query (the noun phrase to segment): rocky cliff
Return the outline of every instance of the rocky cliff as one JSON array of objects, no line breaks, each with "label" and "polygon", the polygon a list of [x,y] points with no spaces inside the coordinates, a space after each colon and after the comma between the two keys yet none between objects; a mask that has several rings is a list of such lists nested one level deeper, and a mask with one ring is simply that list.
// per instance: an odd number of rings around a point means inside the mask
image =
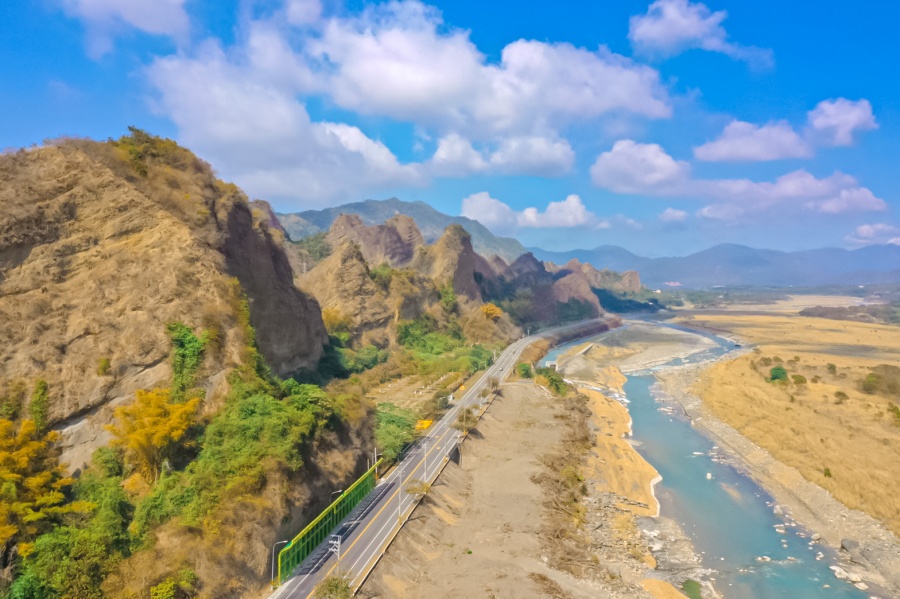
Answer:
[{"label": "rocky cliff", "polygon": [[195,331],[209,330],[214,346],[201,372],[212,405],[223,392],[224,373],[241,362],[247,341],[237,324],[245,296],[259,349],[279,374],[316,365],[327,339],[316,300],[294,286],[292,269],[278,239],[280,233],[255,216],[240,189],[216,179],[209,166],[175,144],[134,130],[132,136],[108,143],[76,141],[0,156],[0,400],[6,389],[43,380],[49,385],[49,422],[64,431],[67,461],[74,467],[107,438],[101,427],[111,418],[111,406],[131,400],[136,389],[153,387],[170,379],[168,323],[180,320]]},{"label": "rocky cliff", "polygon": [[424,245],[424,240],[414,220],[406,215],[397,215],[389,219],[383,225],[366,226],[357,214],[342,214],[335,220],[325,239],[335,248],[347,242],[355,243],[360,249],[365,260],[374,265],[387,264],[394,267],[405,266],[414,258],[416,249]]}]

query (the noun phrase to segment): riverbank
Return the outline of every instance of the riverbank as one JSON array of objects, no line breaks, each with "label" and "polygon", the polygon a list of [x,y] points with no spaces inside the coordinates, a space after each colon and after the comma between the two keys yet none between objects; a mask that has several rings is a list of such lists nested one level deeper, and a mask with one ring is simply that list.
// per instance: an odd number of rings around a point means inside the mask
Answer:
[{"label": "riverbank", "polygon": [[[900,543],[884,523],[869,515],[879,515],[887,522],[897,522],[899,499],[896,493],[897,461],[884,458],[890,447],[900,445],[900,433],[878,409],[879,398],[860,393],[857,381],[876,364],[898,362],[896,327],[832,321],[780,314],[716,315],[699,313],[683,325],[726,331],[745,345],[755,344],[741,355],[711,364],[683,366],[658,373],[662,395],[677,402],[698,428],[724,448],[734,461],[774,497],[778,509],[818,537],[817,542],[838,551],[840,575],[869,587],[879,586],[892,596],[900,596]],[[768,366],[784,364],[793,377],[786,385],[767,383]]]}]

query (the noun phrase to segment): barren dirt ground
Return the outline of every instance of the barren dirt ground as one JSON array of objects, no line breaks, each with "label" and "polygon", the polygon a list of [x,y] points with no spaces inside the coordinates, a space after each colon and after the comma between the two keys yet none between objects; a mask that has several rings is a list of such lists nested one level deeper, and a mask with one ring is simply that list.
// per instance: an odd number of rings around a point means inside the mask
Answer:
[{"label": "barren dirt ground", "polygon": [[363,587],[362,597],[420,598],[469,597],[523,598],[534,597],[596,597],[597,589],[549,567],[542,561],[539,535],[542,525],[542,489],[530,479],[542,470],[541,456],[561,438],[565,427],[555,400],[532,383],[504,385],[504,396],[496,400],[480,423],[477,432],[463,445],[461,465],[450,462],[428,496],[418,508]]}]

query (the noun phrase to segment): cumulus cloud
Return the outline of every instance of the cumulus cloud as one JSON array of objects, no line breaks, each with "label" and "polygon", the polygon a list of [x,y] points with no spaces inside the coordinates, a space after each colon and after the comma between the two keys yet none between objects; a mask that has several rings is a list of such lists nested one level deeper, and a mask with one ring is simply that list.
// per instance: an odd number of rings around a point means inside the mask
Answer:
[{"label": "cumulus cloud", "polygon": [[499,63],[492,63],[472,44],[467,31],[445,30],[439,10],[415,2],[395,2],[367,7],[361,15],[327,20],[320,36],[308,41],[307,49],[335,102],[341,107],[367,114],[376,114],[435,128],[444,133],[457,132],[472,138],[503,134],[544,134],[571,123],[592,119],[616,110],[652,118],[667,118],[671,113],[669,98],[656,70],[633,62],[606,49],[591,51],[564,43],[518,40],[503,48]]},{"label": "cumulus cloud", "polygon": [[669,207],[659,214],[659,219],[664,222],[673,223],[682,222],[686,221],[688,217],[688,213],[685,211]]},{"label": "cumulus cloud", "polygon": [[807,126],[802,136],[786,121],[772,122],[762,126],[736,120],[727,125],[718,139],[694,148],[695,159],[706,161],[764,161],[788,158],[804,158],[812,156],[814,145],[844,146],[853,144],[855,132],[878,128],[869,100],[850,101],[844,98],[821,101],[813,110],[807,112]]},{"label": "cumulus cloud", "polygon": [[293,25],[308,25],[317,22],[321,16],[322,12],[322,7],[321,0],[287,0],[285,4],[285,10],[287,21]]},{"label": "cumulus cloud", "polygon": [[900,245],[900,229],[892,225],[884,223],[878,223],[874,224],[866,224],[858,226],[851,234],[845,237],[845,240],[851,244],[860,246],[878,244],[887,244]]},{"label": "cumulus cloud", "polygon": [[568,142],[561,139],[536,136],[515,136],[501,139],[494,150],[485,149],[481,151],[477,150],[469,140],[452,132],[438,140],[437,148],[430,162],[432,172],[439,176],[465,176],[482,173],[521,174],[536,176],[558,176],[570,171],[574,162],[575,155]]},{"label": "cumulus cloud", "polygon": [[599,156],[591,169],[593,182],[598,186],[620,193],[638,194],[663,197],[689,197],[713,199],[718,202],[700,210],[697,215],[704,218],[720,220],[734,220],[744,215],[764,212],[777,206],[793,207],[828,214],[886,210],[886,203],[860,184],[854,177],[838,172],[826,178],[818,178],[804,170],[790,172],[771,182],[746,179],[698,179],[691,176],[687,163],[673,159],[658,144],[644,144],[629,140],[620,140],[608,151]]},{"label": "cumulus cloud", "polygon": [[81,20],[85,25],[88,35],[88,54],[94,58],[98,58],[112,50],[114,35],[125,28],[134,28],[149,34],[171,37],[182,42],[188,34],[190,22],[184,7],[185,0],[61,0],[62,9],[71,17]]},{"label": "cumulus cloud", "polygon": [[812,155],[811,147],[785,120],[761,126],[746,122],[734,120],[726,126],[720,137],[716,140],[694,148],[694,155],[698,160],[709,161],[764,161],[788,158],[804,158]]},{"label": "cumulus cloud", "polygon": [[864,98],[855,102],[842,97],[834,100],[821,101],[808,115],[809,126],[821,142],[833,146],[844,146],[853,145],[855,132],[877,129],[878,125],[875,119],[870,102]]},{"label": "cumulus cloud", "polygon": [[369,138],[360,129],[345,124],[312,121],[303,104],[297,100],[289,84],[276,85],[267,80],[264,73],[258,75],[248,63],[234,64],[216,44],[207,44],[196,58],[174,56],[157,60],[149,67],[148,76],[159,93],[158,107],[174,121],[184,142],[253,194],[268,197],[297,199],[309,205],[320,205],[356,198],[363,192],[389,187],[422,185],[428,180],[420,164],[402,164],[383,143]]},{"label": "cumulus cloud", "polygon": [[690,176],[690,167],[685,161],[676,161],[657,144],[643,144],[628,139],[617,141],[611,150],[603,153],[597,158],[590,170],[593,182],[597,185],[619,193],[670,193],[682,188]]},{"label": "cumulus cloud", "polygon": [[729,41],[722,23],[727,17],[727,12],[723,11],[711,12],[706,5],[685,0],[657,0],[650,5],[646,14],[631,16],[628,36],[633,46],[637,51],[646,55],[669,57],[690,49],[700,49],[724,54],[737,60],[747,61],[753,67],[770,67],[773,63],[772,51],[765,49],[740,45]]},{"label": "cumulus cloud", "polygon": [[528,207],[521,211],[516,211],[503,202],[492,197],[486,192],[480,192],[463,199],[461,215],[478,221],[493,231],[499,233],[511,233],[520,228],[571,228],[582,227],[605,228],[609,225],[587,209],[579,196],[574,194],[568,196],[562,201],[551,201],[543,211],[536,207]]},{"label": "cumulus cloud", "polygon": [[563,174],[571,170],[575,157],[574,152],[568,142],[562,139],[537,136],[518,136],[506,138],[501,140],[498,148],[490,155],[490,163],[498,172],[507,173],[515,173],[542,176],[555,176]]}]

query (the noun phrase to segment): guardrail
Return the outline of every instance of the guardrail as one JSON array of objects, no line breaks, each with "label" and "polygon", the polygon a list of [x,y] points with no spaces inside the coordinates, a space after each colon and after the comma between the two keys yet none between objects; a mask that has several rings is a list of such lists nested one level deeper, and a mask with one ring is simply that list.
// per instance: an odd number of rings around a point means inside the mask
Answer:
[{"label": "guardrail", "polygon": [[379,459],[373,466],[347,489],[332,503],[290,541],[278,554],[278,574],[277,583],[282,584],[294,570],[328,535],[376,486],[376,469],[381,463],[383,459]]}]

